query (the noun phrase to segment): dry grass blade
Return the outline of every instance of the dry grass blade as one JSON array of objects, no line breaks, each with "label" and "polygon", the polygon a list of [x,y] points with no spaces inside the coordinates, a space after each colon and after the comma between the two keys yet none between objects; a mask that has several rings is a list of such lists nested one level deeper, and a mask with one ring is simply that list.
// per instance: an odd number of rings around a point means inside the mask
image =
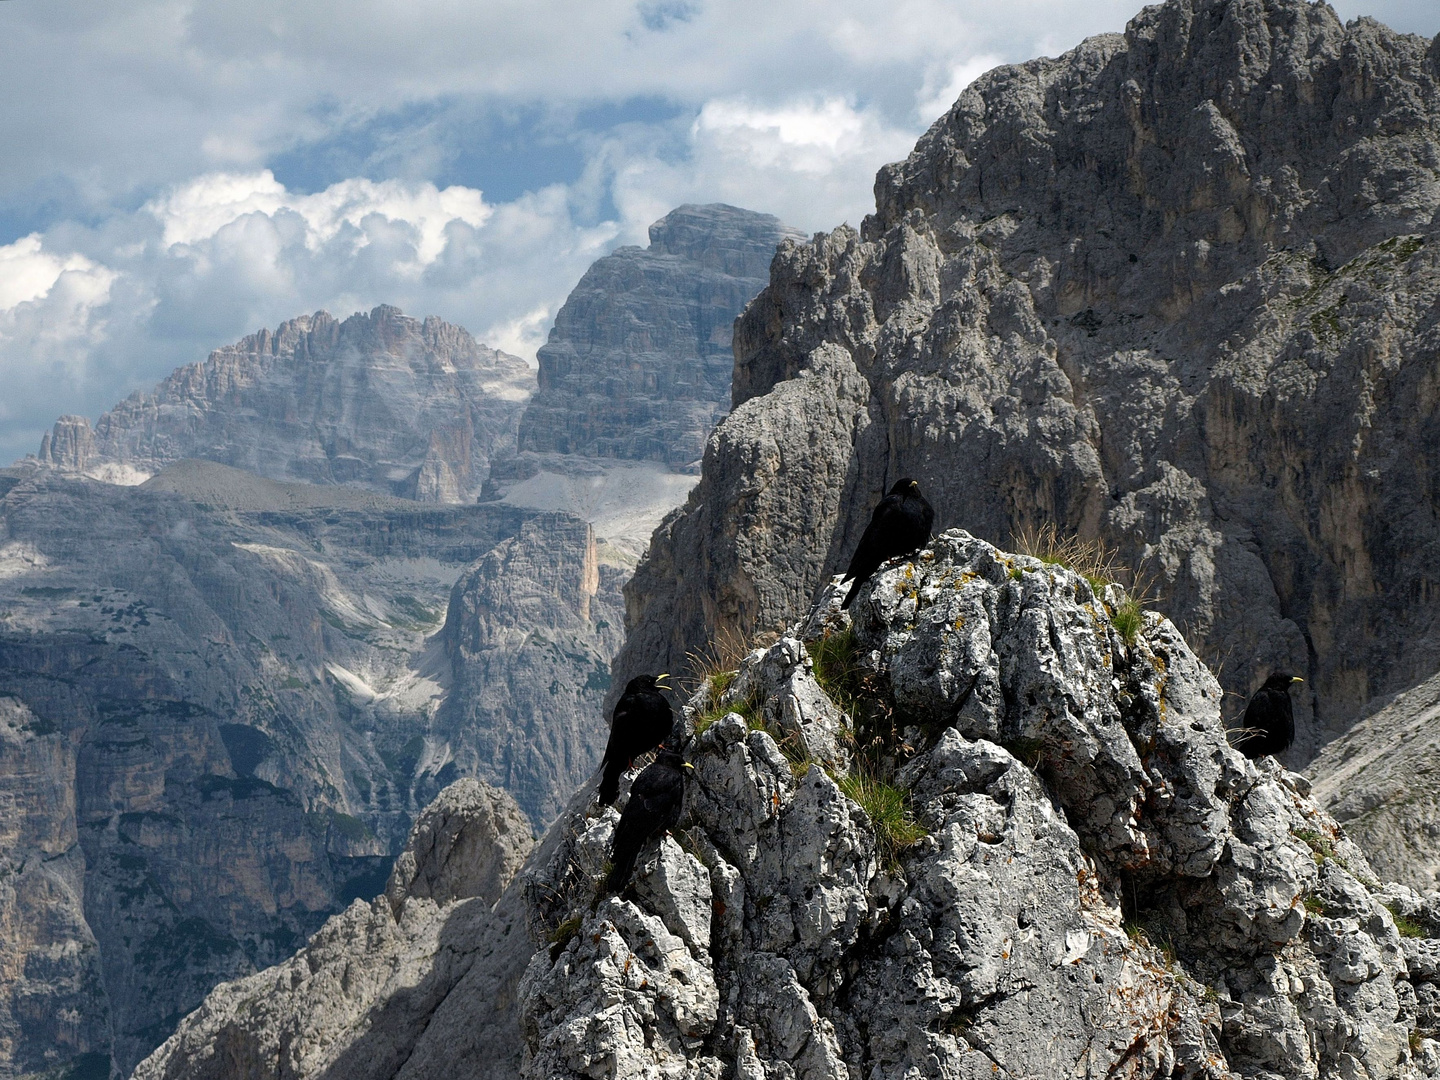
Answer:
[{"label": "dry grass blade", "polygon": [[1133,584],[1133,576],[1118,558],[1118,553],[1099,539],[1084,540],[1076,536],[1062,536],[1054,523],[1050,522],[1038,527],[1027,526],[1012,536],[1012,545],[1017,552],[1031,556],[1051,565],[1063,565],[1085,577],[1097,591],[1112,583]]},{"label": "dry grass blade", "polygon": [[694,694],[708,681],[714,677],[732,673],[739,667],[741,661],[751,651],[750,644],[743,634],[731,627],[723,628],[704,647],[686,653],[686,671],[677,681],[686,697]]}]

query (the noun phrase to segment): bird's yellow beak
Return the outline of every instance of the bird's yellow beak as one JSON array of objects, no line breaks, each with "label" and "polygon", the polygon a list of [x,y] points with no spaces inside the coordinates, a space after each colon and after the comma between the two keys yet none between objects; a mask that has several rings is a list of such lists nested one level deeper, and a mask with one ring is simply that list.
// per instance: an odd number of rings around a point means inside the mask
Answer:
[{"label": "bird's yellow beak", "polygon": [[912,480],[909,486],[914,489],[918,490],[918,481]]},{"label": "bird's yellow beak", "polygon": [[689,769],[693,770],[695,766],[689,762],[683,762],[682,764],[683,768]]},{"label": "bird's yellow beak", "polygon": [[1292,683],[1304,682],[1303,678],[1299,677],[1292,677]]},{"label": "bird's yellow beak", "polygon": [[656,676],[654,681],[658,682],[669,678],[669,673],[663,673]]}]

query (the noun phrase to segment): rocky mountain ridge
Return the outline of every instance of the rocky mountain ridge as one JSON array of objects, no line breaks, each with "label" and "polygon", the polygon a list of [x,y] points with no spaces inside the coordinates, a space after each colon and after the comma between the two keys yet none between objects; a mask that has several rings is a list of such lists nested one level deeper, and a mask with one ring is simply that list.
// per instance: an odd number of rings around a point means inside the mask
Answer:
[{"label": "rocky mountain ridge", "polygon": [[[950,531],[910,563],[891,564],[861,594],[849,623],[833,587],[806,621],[705,684],[686,708],[694,770],[680,827],[646,845],[631,888],[616,897],[598,894],[617,811],[587,812],[594,792],[583,787],[500,899],[422,964],[394,962],[396,930],[343,934],[345,926],[376,918],[415,936],[423,924],[381,902],[337,916],[311,946],[298,980],[280,969],[217,990],[135,1074],[144,1080],[332,1076],[339,1060],[357,1077],[774,1077],[898,1076],[1327,1077],[1415,1078],[1440,1074],[1436,901],[1378,881],[1359,850],[1309,797],[1304,779],[1230,750],[1220,722],[1221,687],[1167,619],[1134,610],[1123,590]],[[389,977],[391,991],[359,1016],[337,979],[346,970],[367,987]],[[875,745],[875,723],[888,715],[910,726]],[[895,770],[887,782],[872,772],[889,757]],[[884,783],[905,794],[889,811]]]},{"label": "rocky mountain ridge", "polygon": [[[417,811],[452,779],[475,776],[511,793],[533,828],[544,828],[597,761],[606,734],[601,707],[624,620],[620,589],[653,527],[694,481],[661,462],[515,452],[514,437],[530,374],[446,324],[385,308],[338,323],[321,313],[248,338],[106,413],[93,431],[83,418],[62,418],[36,459],[0,476],[0,836],[8,837],[0,884],[11,917],[0,918],[0,970],[19,972],[0,995],[0,1076],[130,1069],[216,984],[284,960],[330,913],[376,892]],[[656,225],[656,249],[618,257],[638,273],[580,289],[609,348],[573,358],[571,384],[597,364],[595,377],[661,411],[653,387],[625,381],[627,347],[669,388],[704,376],[713,357],[691,339],[725,333],[769,261],[751,233],[775,229],[774,220],[727,207],[683,208]],[[478,507],[470,498],[490,467],[529,462]],[[544,422],[568,422],[550,401]],[[585,337],[573,312],[566,332]]]},{"label": "rocky mountain ridge", "polygon": [[[418,809],[458,775],[480,776],[515,792],[536,827],[549,820],[595,763],[605,733],[599,710],[620,625],[619,567],[607,565],[586,525],[570,517],[502,505],[432,506],[348,488],[278,483],[207,462],[185,461],[138,487],[117,487],[42,468],[12,470],[0,480],[0,733],[0,825],[8,839],[0,885],[10,917],[0,922],[0,966],[15,972],[0,1000],[5,1075],[23,1075],[93,1058],[127,1070],[218,982],[277,963],[352,897],[375,895]],[[505,601],[482,627],[466,616],[468,596]]]},{"label": "rocky mountain ridge", "polygon": [[700,481],[685,507],[662,525],[626,594],[631,630],[615,674],[679,665],[703,643],[788,624],[845,561],[882,490],[901,475],[918,477],[945,527],[957,525],[999,543],[1047,525],[1115,546],[1123,562],[1151,580],[1162,607],[1220,671],[1231,714],[1272,668],[1306,675],[1292,762],[1305,762],[1380,699],[1440,670],[1433,614],[1436,533],[1435,310],[1440,282],[1434,215],[1440,192],[1440,50],[1430,42],[1302,0],[1171,0],[1137,14],[1123,33],[1094,37],[1063,56],[999,68],[975,81],[903,161],[880,171],[875,212],[863,224],[781,247],[768,286],[736,326],[734,409],[708,442]]},{"label": "rocky mountain ridge", "polygon": [[180,367],[150,392],[134,394],[91,424],[83,417],[63,416],[41,443],[40,462],[113,482],[138,482],[181,459],[199,458],[237,467],[271,479],[347,485],[426,502],[454,503],[473,500],[485,481],[493,454],[512,450],[521,412],[534,389],[534,374],[522,359],[479,345],[465,330],[433,317],[420,321],[385,305],[340,321],[323,311],[262,330],[215,352],[204,362]]},{"label": "rocky mountain ridge", "polygon": [[681,206],[650,226],[650,247],[622,247],[592,264],[559,311],[547,342],[538,352],[538,388],[521,417],[516,453],[494,459],[483,497],[522,506],[565,510],[594,523],[601,537],[638,559],[660,519],[684,500],[708,434],[729,409],[732,363],[731,336],[735,318],[762,288],[778,243],[800,235],[771,216],[721,204]]}]

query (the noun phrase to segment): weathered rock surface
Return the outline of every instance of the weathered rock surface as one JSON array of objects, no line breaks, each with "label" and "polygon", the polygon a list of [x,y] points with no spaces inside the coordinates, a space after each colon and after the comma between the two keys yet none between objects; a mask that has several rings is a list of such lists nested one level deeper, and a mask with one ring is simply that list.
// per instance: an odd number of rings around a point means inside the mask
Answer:
[{"label": "weathered rock surface", "polygon": [[332,917],[296,955],[276,967],[216,988],[160,1048],[135,1069],[135,1080],[265,1080],[326,1076],[353,1079],[427,1074],[404,1071],[433,1014],[484,952],[478,947],[494,935],[498,920],[491,910],[532,846],[528,821],[507,794],[473,780],[463,780],[445,789],[417,820],[383,896],[368,903],[357,899],[346,911]]},{"label": "weathered rock surface", "polygon": [[620,643],[623,614],[621,587],[630,569],[601,562],[591,526],[564,514],[542,514],[523,525],[515,536],[495,546],[455,584],[440,639],[454,680],[435,717],[436,729],[456,748],[454,762],[464,774],[479,775],[513,792],[526,792],[523,802],[536,824],[547,824],[564,806],[567,794],[597,766],[609,727],[600,708],[610,686],[609,663]]},{"label": "weathered rock surface", "polygon": [[1416,888],[1433,889],[1440,885],[1440,728],[1440,679],[1438,675],[1403,693],[1328,746],[1305,771],[1314,783],[1314,798],[1331,813],[1366,852],[1371,864],[1384,876]]},{"label": "weathered rock surface", "polygon": [[201,457],[275,479],[349,485],[419,501],[452,503],[472,500],[484,483],[493,454],[512,452],[520,414],[535,385],[534,374],[521,359],[476,343],[466,331],[434,317],[418,321],[389,306],[338,321],[323,311],[293,319],[216,351],[204,362],[181,367],[148,394],[136,393],[99,418],[93,429],[83,417],[63,416],[41,443],[40,461],[109,481],[138,482],[181,459]]},{"label": "weathered rock surface", "polygon": [[774,217],[722,204],[681,206],[651,226],[649,248],[623,247],[592,264],[560,309],[547,344],[538,351],[539,389],[526,408],[519,432],[520,451],[653,461],[679,468],[697,463],[709,433],[729,408],[732,365],[731,335],[735,317],[764,286],[778,243],[800,235]]},{"label": "weathered rock surface", "polygon": [[1153,575],[1162,606],[1221,672],[1233,711],[1274,666],[1306,675],[1293,762],[1306,761],[1377,699],[1440,670],[1440,641],[1433,629],[1437,547],[1434,311],[1440,292],[1434,213],[1440,191],[1440,69],[1433,43],[1360,19],[1345,27],[1328,6],[1297,0],[1173,0],[1142,11],[1121,34],[1096,37],[1061,57],[997,69],[973,83],[903,162],[880,171],[876,211],[862,226],[782,246],[767,287],[735,329],[734,409],[707,444],[700,482],[685,508],[662,525],[627,594],[632,631],[615,674],[676,665],[704,642],[792,622],[849,555],[881,490],[900,475],[918,477],[944,526],[958,525],[998,542],[1045,523],[1117,546],[1125,562]]},{"label": "weathered rock surface", "polygon": [[[656,524],[695,481],[653,457],[656,444],[689,440],[688,465],[728,398],[732,319],[759,289],[783,226],[730,207],[693,207],[656,223],[652,247],[610,257],[579,287],[553,343],[566,368],[528,429],[548,446],[583,428],[589,456],[515,451],[516,425],[535,378],[519,361],[478,345],[462,330],[383,307],[340,323],[321,313],[245,339],[114,408],[92,428],[83,417],[61,418],[34,462],[0,479],[0,655],[0,703],[15,752],[0,760],[0,834],[14,841],[3,881],[13,905],[0,919],[0,971],[15,972],[0,1000],[0,1073],[132,1065],[217,983],[277,962],[352,897],[373,897],[417,810],[454,778],[472,775],[511,792],[536,828],[545,826],[595,765],[606,737],[602,707],[623,618],[620,588]],[[344,926],[423,953],[435,944],[433,925],[393,932],[354,908]],[[487,505],[440,509],[399,501],[470,502],[497,454],[503,459]],[[649,432],[632,445],[601,440],[633,421]],[[130,494],[68,477],[135,485],[162,470]],[[429,883],[438,899],[457,885]]]},{"label": "weathered rock surface", "polygon": [[[0,474],[0,838],[6,838],[0,864],[0,972],[0,1076],[69,1067],[130,1068],[217,984],[284,960],[335,910],[378,893],[416,813],[450,780],[471,774],[511,790],[535,827],[543,827],[598,761],[606,730],[599,709],[620,624],[618,575],[580,521],[505,505],[429,506],[345,487],[278,483],[209,462],[185,461],[138,487],[114,486],[34,467]],[[467,621],[466,596],[502,606]],[[438,879],[425,885],[438,897],[457,886]]]},{"label": "weathered rock surface", "polygon": [[[526,872],[536,918],[555,944],[533,955],[519,991],[527,1078],[612,1077],[1417,1077],[1440,1073],[1436,1034],[1440,941],[1402,936],[1391,906],[1414,934],[1440,902],[1379,884],[1360,850],[1272,759],[1253,764],[1228,747],[1220,721],[1221,686],[1169,621],[1149,612],[1125,632],[1113,617],[1126,598],[1062,568],[1000,551],[957,530],[942,535],[912,563],[891,564],[861,594],[853,610],[856,664],[874,674],[868,692],[906,728],[887,748],[922,836],[895,851],[837,770],[802,756],[779,723],[787,687],[826,694],[811,665],[823,624],[844,625],[838,612],[810,620],[746,659],[717,702],[702,690],[688,713],[709,723],[688,750],[695,767],[680,828],[643,851],[632,890],[593,902],[616,812],[562,819],[555,853]],[[807,721],[844,739],[851,718],[830,700]]]},{"label": "weathered rock surface", "polygon": [[638,560],[657,524],[687,496],[708,434],[729,409],[734,319],[764,285],[778,243],[799,235],[770,216],[716,203],[678,208],[650,227],[650,247],[623,247],[594,263],[563,304],[546,345],[538,351],[539,388],[521,418],[517,453],[495,459],[483,496],[527,507],[567,511],[592,523],[602,541]]}]

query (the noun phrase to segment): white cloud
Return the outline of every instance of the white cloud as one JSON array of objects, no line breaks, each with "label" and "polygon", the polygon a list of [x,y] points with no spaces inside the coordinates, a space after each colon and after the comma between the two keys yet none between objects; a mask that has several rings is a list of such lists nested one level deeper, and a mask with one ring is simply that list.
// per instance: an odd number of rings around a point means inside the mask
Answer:
[{"label": "white cloud", "polygon": [[1005,62],[999,55],[987,53],[969,59],[950,68],[946,74],[945,81],[937,91],[933,86],[934,79],[928,76],[917,95],[916,111],[922,122],[930,123],[946,113],[966,88],[980,76]]},{"label": "white cloud", "polygon": [[557,308],[550,305],[542,305],[513,319],[505,320],[491,325],[484,333],[484,342],[492,347],[533,361],[539,348],[545,344],[550,326]]},{"label": "white cloud", "polygon": [[837,97],[813,103],[803,102],[769,108],[754,105],[742,99],[717,100],[705,103],[693,125],[693,134],[698,142],[706,142],[754,167],[769,169],[777,167],[812,176],[827,173],[838,159],[865,145],[867,120],[848,103]]},{"label": "white cloud", "polygon": [[261,327],[322,308],[340,317],[387,302],[416,315],[435,314],[471,329],[482,340],[532,360],[560,303],[589,264],[611,247],[620,230],[615,221],[589,225],[577,221],[570,193],[560,184],[493,206],[474,188],[393,181],[346,180],[311,194],[292,192],[264,169],[253,173],[211,173],[175,186],[126,215],[114,215],[100,231],[65,229],[29,235],[0,250],[0,376],[8,392],[0,403],[0,450],[6,461],[33,450],[55,416],[73,411],[93,417],[135,388],[147,388],[174,368]]},{"label": "white cloud", "polygon": [[33,233],[5,246],[0,246],[0,314],[11,314],[18,305],[47,297],[63,277],[65,281],[62,291],[71,297],[72,302],[91,306],[104,300],[114,277],[112,272],[76,252],[60,256],[43,250],[41,234]]},{"label": "white cloud", "polygon": [[[876,168],[906,155],[920,132],[987,68],[1069,48],[1087,34],[1122,29],[1142,0],[733,0],[412,0],[118,0],[100,5],[33,2],[0,3],[0,146],[0,412],[0,459],[31,448],[58,413],[96,414],[127,393],[251,330],[321,306],[340,316],[384,302],[460,323],[494,345],[531,357],[564,297],[591,261],[619,242],[645,243],[645,226],[682,201],[723,201],[770,212],[810,232],[866,215]],[[1430,0],[1340,0],[1335,7],[1346,18],[1367,11],[1408,31],[1440,31],[1440,8]],[[577,159],[545,173],[540,133]],[[493,144],[478,117],[524,118]],[[481,194],[495,175],[505,177],[504,197]]]},{"label": "white cloud", "polygon": [[214,238],[225,228],[250,213],[273,217],[284,210],[296,213],[305,222],[304,246],[316,252],[347,230],[356,249],[371,241],[367,220],[374,214],[389,222],[403,222],[415,231],[415,258],[408,271],[417,274],[439,257],[447,244],[446,231],[451,222],[458,221],[479,228],[492,214],[480,191],[455,185],[441,190],[428,183],[408,184],[394,180],[376,183],[366,179],[352,179],[337,183],[314,195],[292,195],[268,169],[252,174],[211,174],[197,178],[144,206],[162,225],[165,245],[191,245]]}]

